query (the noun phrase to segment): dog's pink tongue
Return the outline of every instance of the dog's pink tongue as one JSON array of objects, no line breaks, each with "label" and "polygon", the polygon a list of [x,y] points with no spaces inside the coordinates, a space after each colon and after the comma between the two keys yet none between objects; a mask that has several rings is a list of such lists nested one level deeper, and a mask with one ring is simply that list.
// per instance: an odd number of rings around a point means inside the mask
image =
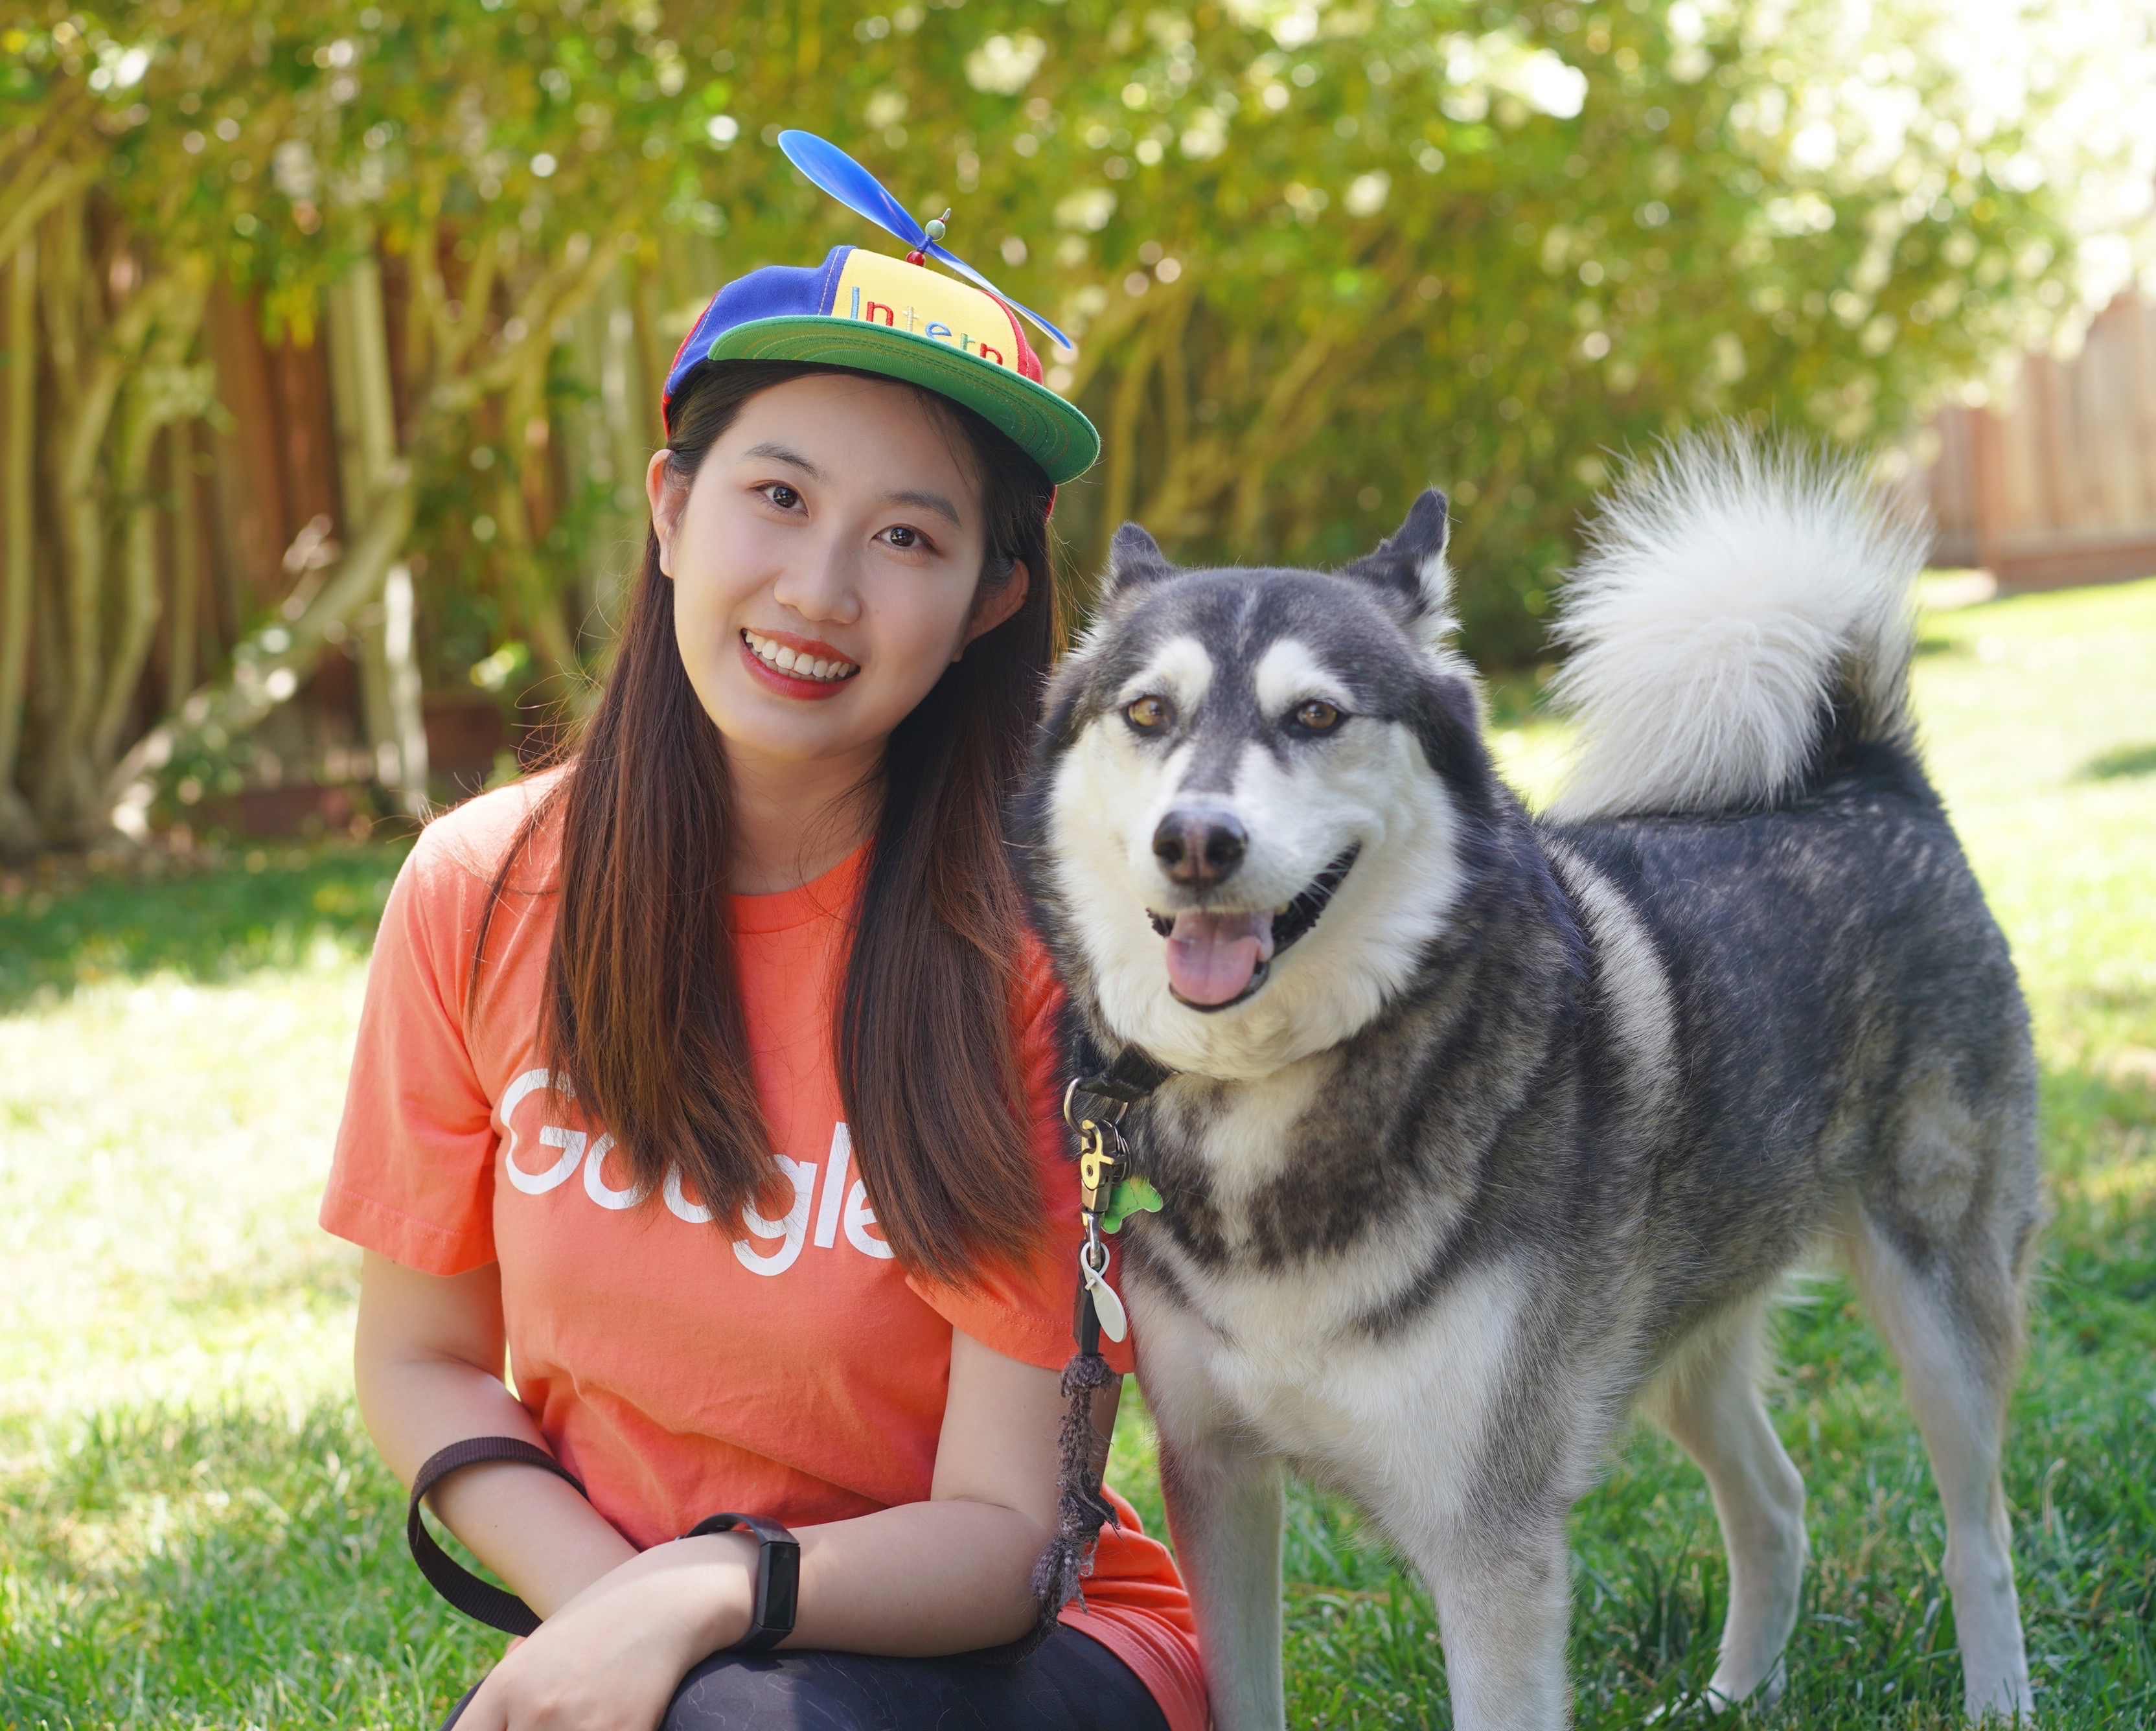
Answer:
[{"label": "dog's pink tongue", "polygon": [[1270,912],[1217,913],[1193,910],[1178,913],[1166,943],[1166,962],[1171,982],[1178,994],[1190,1004],[1209,1006],[1228,1003],[1245,990],[1260,962],[1270,959],[1273,949]]}]

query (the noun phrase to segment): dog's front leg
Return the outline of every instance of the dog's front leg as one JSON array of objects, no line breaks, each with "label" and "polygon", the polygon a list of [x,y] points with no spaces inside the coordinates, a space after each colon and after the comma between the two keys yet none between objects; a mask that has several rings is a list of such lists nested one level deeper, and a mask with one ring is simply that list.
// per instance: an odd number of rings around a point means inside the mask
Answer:
[{"label": "dog's front leg", "polygon": [[1562,1518],[1522,1513],[1518,1518],[1452,1524],[1422,1536],[1401,1535],[1431,1590],[1438,1615],[1455,1731],[1561,1731],[1569,1719],[1567,1641],[1568,1615],[1568,1554]]},{"label": "dog's front leg", "polygon": [[1225,1427],[1174,1437],[1163,1425],[1161,1437],[1161,1479],[1179,1566],[1189,1589],[1208,1678],[1214,1731],[1281,1731],[1286,1721],[1282,1673],[1281,1572],[1284,1474],[1279,1457],[1261,1453],[1241,1432]]},{"label": "dog's front leg", "polygon": [[1214,1374],[1219,1337],[1162,1282],[1147,1279],[1142,1265],[1133,1267],[1127,1289],[1135,1328],[1138,1381],[1157,1428],[1163,1492],[1180,1570],[1189,1590],[1207,1676],[1214,1731],[1284,1731],[1281,1583],[1284,1467]]}]

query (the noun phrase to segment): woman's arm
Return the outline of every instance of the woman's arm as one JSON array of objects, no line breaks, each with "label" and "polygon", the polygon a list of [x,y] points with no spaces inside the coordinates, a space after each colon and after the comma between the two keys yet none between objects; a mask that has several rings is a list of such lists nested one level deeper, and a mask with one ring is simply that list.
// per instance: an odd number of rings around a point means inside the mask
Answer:
[{"label": "woman's arm", "polygon": [[[929,1501],[802,1531],[801,1603],[793,1646],[906,1655],[944,1654],[998,1645],[1024,1633],[1034,1620],[1031,1569],[1055,1530],[1059,1433],[1065,1407],[1058,1374],[1007,1358],[962,1333],[954,1333],[948,1395]],[[1096,1395],[1095,1420],[1104,1439],[1112,1431],[1119,1386]]]},{"label": "woman's arm", "polygon": [[[1025,1632],[1036,1614],[1030,1571],[1053,1530],[1057,1488],[1057,1440],[1064,1405],[1057,1374],[1018,1363],[957,1333],[930,1500],[844,1521],[800,1528],[801,1576],[796,1629],[785,1646],[899,1655],[942,1655],[1003,1644]],[[490,1676],[459,1723],[459,1731],[526,1731],[541,1726],[571,1731],[650,1731],[682,1675],[700,1659],[739,1640],[750,1625],[756,1544],[731,1533],[658,1546],[622,1564],[563,1606]],[[1096,1396],[1096,1419],[1104,1437],[1112,1430],[1117,1389]]]},{"label": "woman's arm", "polygon": [[[495,1264],[449,1278],[424,1274],[368,1251],[363,1266],[355,1350],[357,1392],[366,1426],[391,1468],[408,1487],[425,1460],[444,1446],[473,1437],[504,1435],[546,1446],[530,1415],[502,1381],[506,1348]],[[544,1618],[637,1554],[633,1547],[566,1482],[529,1466],[485,1462],[451,1474],[428,1499],[441,1521]]]}]

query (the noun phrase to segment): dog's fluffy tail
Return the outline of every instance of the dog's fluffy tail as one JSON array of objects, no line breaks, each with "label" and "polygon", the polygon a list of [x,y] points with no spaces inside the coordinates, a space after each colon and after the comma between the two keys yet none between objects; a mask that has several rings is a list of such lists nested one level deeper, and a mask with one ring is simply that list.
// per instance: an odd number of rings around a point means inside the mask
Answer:
[{"label": "dog's fluffy tail", "polygon": [[1555,636],[1571,652],[1552,691],[1578,728],[1567,782],[1551,809],[1563,820],[1647,812],[1697,813],[1759,806],[1793,794],[1824,767],[1828,747],[1909,737],[1905,682],[1913,638],[1910,588],[1928,549],[1928,530],[1917,512],[1898,509],[1874,489],[1856,462],[1728,427],[1672,443],[1623,476],[1590,532],[1587,556],[1565,588]]}]

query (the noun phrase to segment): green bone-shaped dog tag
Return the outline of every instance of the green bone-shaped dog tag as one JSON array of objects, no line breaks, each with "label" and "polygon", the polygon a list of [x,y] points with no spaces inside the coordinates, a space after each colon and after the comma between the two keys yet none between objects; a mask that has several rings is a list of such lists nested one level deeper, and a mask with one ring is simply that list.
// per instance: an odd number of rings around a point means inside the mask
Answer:
[{"label": "green bone-shaped dog tag", "polygon": [[1163,1199],[1155,1188],[1145,1179],[1135,1176],[1118,1181],[1111,1194],[1110,1205],[1101,1218],[1101,1229],[1104,1233],[1115,1233],[1132,1215],[1160,1210],[1163,1205]]}]

